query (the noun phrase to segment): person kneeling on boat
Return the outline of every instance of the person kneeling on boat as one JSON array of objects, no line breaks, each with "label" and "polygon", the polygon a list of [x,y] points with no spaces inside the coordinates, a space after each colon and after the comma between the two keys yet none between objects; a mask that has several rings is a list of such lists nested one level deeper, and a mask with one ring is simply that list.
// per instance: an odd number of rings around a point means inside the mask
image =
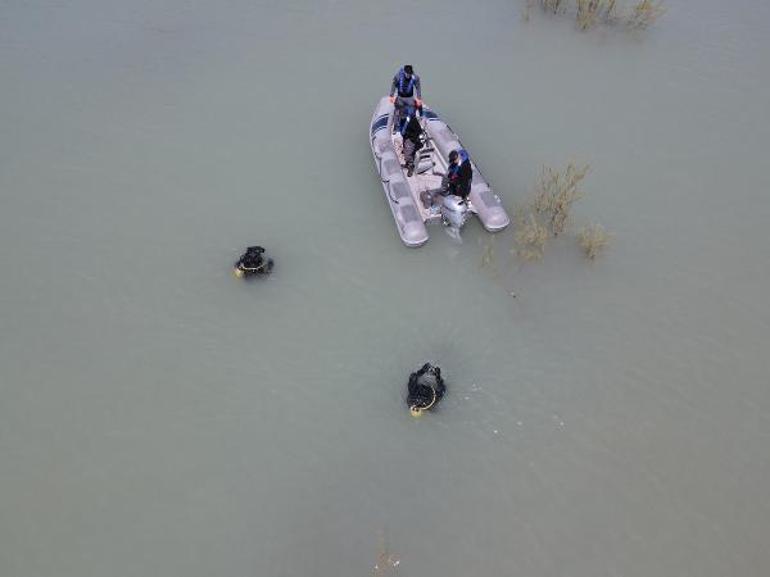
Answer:
[{"label": "person kneeling on boat", "polygon": [[239,277],[247,277],[255,275],[265,275],[271,272],[274,264],[273,259],[263,257],[265,249],[259,246],[248,247],[246,251],[235,264],[234,270],[234,274]]},{"label": "person kneeling on boat", "polygon": [[429,410],[435,407],[445,394],[446,387],[442,378],[440,368],[434,366],[429,363],[425,363],[422,368],[411,374],[408,383],[407,405],[409,406],[411,414],[416,417],[421,415],[423,411]]},{"label": "person kneeling on boat", "polygon": [[465,201],[470,193],[472,178],[472,168],[468,153],[463,149],[451,151],[449,155],[449,164],[444,182],[443,190],[445,195],[457,195]]},{"label": "person kneeling on boat", "polygon": [[[395,106],[395,120],[398,121],[402,111],[407,106],[416,107],[422,107],[420,78],[414,71],[412,65],[404,65],[396,74],[393,79],[389,95],[390,100]],[[397,121],[395,127],[401,126]]]},{"label": "person kneeling on boat", "polygon": [[406,110],[407,115],[401,123],[400,132],[403,138],[403,154],[407,169],[407,176],[412,177],[415,166],[415,153],[421,149],[423,145],[421,137],[422,133],[422,128],[413,108],[409,107]]}]

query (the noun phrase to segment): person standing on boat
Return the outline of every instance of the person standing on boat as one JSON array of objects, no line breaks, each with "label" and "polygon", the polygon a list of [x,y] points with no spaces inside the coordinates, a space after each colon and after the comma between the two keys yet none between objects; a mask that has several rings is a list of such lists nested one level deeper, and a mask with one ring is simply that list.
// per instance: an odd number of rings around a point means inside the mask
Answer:
[{"label": "person standing on boat", "polygon": [[406,107],[405,112],[406,116],[401,123],[400,132],[403,138],[403,156],[408,170],[407,175],[410,178],[413,174],[415,166],[415,154],[423,146],[421,138],[422,128],[417,118],[415,109],[411,107]]},{"label": "person standing on boat", "polygon": [[465,201],[470,193],[472,178],[472,166],[467,152],[463,149],[451,151],[449,155],[449,164],[445,180],[444,193],[459,196]]},{"label": "person standing on boat", "polygon": [[[396,74],[393,79],[389,95],[390,101],[395,105],[396,111],[396,119],[397,121],[401,111],[405,106],[418,107],[422,107],[421,92],[421,85],[419,76],[415,74],[412,65],[406,64]],[[400,126],[397,122],[395,126]]]}]

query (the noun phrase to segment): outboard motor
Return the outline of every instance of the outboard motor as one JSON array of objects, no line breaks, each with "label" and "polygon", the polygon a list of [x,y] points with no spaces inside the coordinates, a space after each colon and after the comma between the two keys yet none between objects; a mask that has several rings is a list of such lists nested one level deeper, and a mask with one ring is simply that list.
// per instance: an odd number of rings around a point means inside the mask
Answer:
[{"label": "outboard motor", "polygon": [[434,366],[429,363],[425,363],[419,370],[411,374],[409,379],[407,401],[412,416],[419,417],[423,412],[434,408],[443,397],[446,391],[446,387],[441,376],[441,371],[439,367]]},{"label": "outboard motor", "polygon": [[468,203],[459,196],[451,195],[444,197],[441,207],[441,213],[444,223],[458,232],[463,227],[469,216]]},{"label": "outboard motor", "polygon": [[273,259],[264,257],[265,249],[260,246],[248,247],[245,252],[234,265],[234,269],[233,274],[239,278],[246,278],[257,275],[261,276],[269,274],[272,270],[274,264]]}]

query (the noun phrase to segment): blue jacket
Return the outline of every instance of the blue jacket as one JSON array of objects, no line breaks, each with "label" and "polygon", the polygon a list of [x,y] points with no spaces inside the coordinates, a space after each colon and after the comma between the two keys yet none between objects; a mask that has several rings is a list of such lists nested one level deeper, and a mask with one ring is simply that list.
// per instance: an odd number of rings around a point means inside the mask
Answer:
[{"label": "blue jacket", "polygon": [[397,93],[402,97],[409,97],[416,96],[417,98],[421,98],[421,85],[419,76],[416,74],[412,74],[411,79],[407,79],[404,71],[402,67],[394,76],[389,95],[392,96]]}]

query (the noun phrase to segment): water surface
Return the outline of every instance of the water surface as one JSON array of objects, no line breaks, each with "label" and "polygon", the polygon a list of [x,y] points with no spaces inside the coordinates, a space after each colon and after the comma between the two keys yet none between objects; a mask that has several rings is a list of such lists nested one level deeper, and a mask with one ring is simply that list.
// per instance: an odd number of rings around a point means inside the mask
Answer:
[{"label": "water surface", "polygon": [[[576,32],[567,18],[522,18],[518,2],[300,0],[219,3],[81,1],[5,2],[0,6],[0,543],[0,574],[15,577],[370,575],[381,534],[401,560],[402,576],[760,576],[770,564],[770,399],[767,345],[770,328],[770,254],[767,147],[770,140],[767,5],[759,0],[678,2],[653,29],[637,37],[615,31]],[[396,68],[407,60],[422,74],[425,98],[456,129],[510,210],[528,196],[540,165],[562,166],[571,159],[592,164],[576,221],[598,220],[615,234],[610,250],[593,264],[585,262],[571,239],[559,240],[538,265],[508,265],[509,234],[496,238],[501,278],[479,268],[487,236],[474,221],[458,246],[438,229],[419,251],[402,247],[375,173],[366,138],[371,113]],[[402,403],[406,376],[427,359],[441,364],[450,392],[436,413],[414,421]],[[236,283],[228,268],[245,245],[267,245],[278,264],[267,282]]]}]

